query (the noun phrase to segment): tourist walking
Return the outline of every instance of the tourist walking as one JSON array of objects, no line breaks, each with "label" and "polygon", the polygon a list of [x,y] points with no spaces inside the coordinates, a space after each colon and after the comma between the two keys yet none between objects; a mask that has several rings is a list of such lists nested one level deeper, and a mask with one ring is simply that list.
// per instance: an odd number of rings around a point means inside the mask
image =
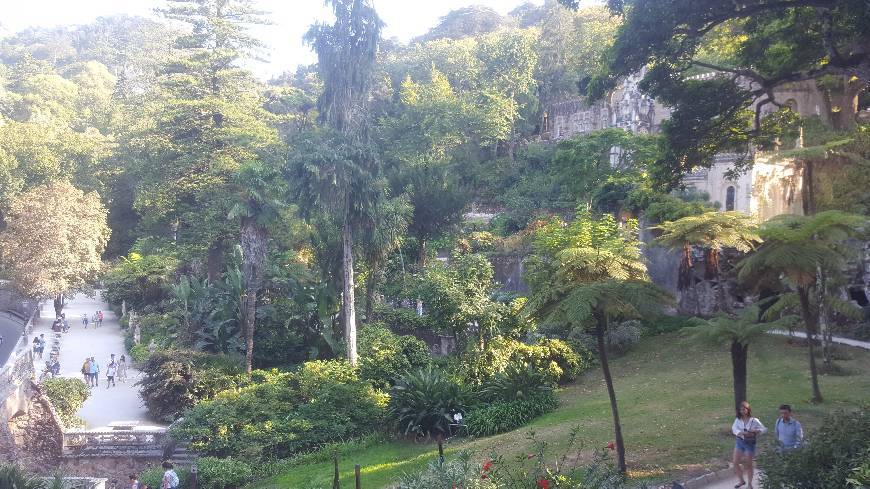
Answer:
[{"label": "tourist walking", "polygon": [[130,482],[130,489],[142,489],[142,485],[139,480],[138,476],[136,474],[132,474],[129,476]]},{"label": "tourist walking", "polygon": [[118,381],[124,383],[126,382],[127,374],[127,367],[125,355],[121,355],[117,365],[117,373],[116,373]]},{"label": "tourist walking", "polygon": [[89,321],[88,317],[86,313],[83,313],[82,316],[82,323],[84,327],[84,329],[87,329]]},{"label": "tourist walking", "polygon": [[99,326],[98,321],[98,316],[96,312],[94,312],[91,318],[91,323],[93,324],[94,328],[97,328]]},{"label": "tourist walking", "polygon": [[180,486],[180,481],[178,476],[173,468],[173,464],[167,461],[162,463],[162,466],[165,470],[161,485],[161,489],[176,489]]},{"label": "tourist walking", "polygon": [[[735,489],[746,485],[748,480],[748,489],[753,489],[752,483],[753,477],[753,463],[758,435],[768,432],[760,421],[752,416],[750,404],[746,401],[740,403],[736,419],[732,425],[732,432],[736,439],[736,443],[733,455],[733,461],[735,472],[740,482],[735,485]],[[747,478],[744,479],[744,472]]]},{"label": "tourist walking", "polygon": [[98,387],[98,378],[100,370],[99,366],[94,357],[90,357],[90,371],[92,383],[92,387]]},{"label": "tourist walking", "polygon": [[91,363],[90,358],[86,358],[85,362],[83,363],[81,371],[83,375],[85,383],[89,386],[92,386],[90,367]]},{"label": "tourist walking", "polygon": [[115,388],[115,383],[116,365],[114,361],[108,364],[106,372],[106,378],[107,390],[110,386]]},{"label": "tourist walking", "polygon": [[41,360],[43,356],[43,348],[41,343],[39,339],[39,337],[34,337],[32,344],[33,351],[34,355],[39,356],[37,357]]},{"label": "tourist walking", "polygon": [[104,316],[102,311],[98,309],[97,313],[97,317],[98,325],[101,327],[103,323]]},{"label": "tourist walking", "polygon": [[791,405],[786,404],[782,404],[779,409],[780,416],[775,423],[775,432],[780,451],[786,452],[800,447],[803,441],[803,432],[802,427],[799,421],[793,417]]}]

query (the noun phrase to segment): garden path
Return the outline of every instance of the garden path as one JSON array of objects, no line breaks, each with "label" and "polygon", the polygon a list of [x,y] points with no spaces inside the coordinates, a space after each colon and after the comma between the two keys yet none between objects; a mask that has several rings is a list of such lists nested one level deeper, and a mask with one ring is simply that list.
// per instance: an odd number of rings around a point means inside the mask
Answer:
[{"label": "garden path", "polygon": [[[82,378],[81,369],[86,357],[95,357],[100,367],[99,386],[92,388],[91,395],[81,408],[78,414],[91,430],[104,429],[112,422],[136,421],[143,425],[156,425],[150,418],[135,385],[141,373],[128,365],[128,377],[125,383],[116,382],[118,387],[106,388],[105,371],[111,354],[115,353],[116,359],[125,354],[130,365],[130,355],[124,348],[124,336],[116,316],[102,299],[98,290],[94,299],[83,294],[76,294],[63,308],[70,325],[69,332],[61,335],[60,352],[61,376]],[[50,329],[54,316],[53,304],[47,300],[43,306],[41,318],[34,322],[34,334],[45,334],[47,342],[45,360],[52,343],[53,334]],[[95,329],[91,324],[84,330],[81,318],[83,312],[89,317],[98,310],[104,311],[103,326]],[[44,368],[44,361],[35,360],[37,376]]]},{"label": "garden path", "polygon": [[[848,338],[832,336],[832,342],[847,345],[863,349],[870,350],[870,342],[856,340]],[[781,335],[789,335],[789,331],[778,330],[774,330],[770,333]],[[792,335],[799,338],[806,338],[806,334],[803,332],[795,331]]]}]

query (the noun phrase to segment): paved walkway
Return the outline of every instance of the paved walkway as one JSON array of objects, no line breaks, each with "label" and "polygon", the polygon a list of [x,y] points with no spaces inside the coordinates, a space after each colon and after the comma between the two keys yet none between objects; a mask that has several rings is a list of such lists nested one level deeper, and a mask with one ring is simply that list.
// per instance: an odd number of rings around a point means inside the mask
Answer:
[{"label": "paved walkway", "polygon": [[[723,477],[717,482],[702,486],[701,489],[733,489],[738,482],[738,478],[734,474],[732,470],[728,470],[728,475]],[[761,489],[761,485],[758,479],[758,473],[756,470],[753,482],[753,489]],[[743,486],[743,489],[745,489],[749,486]]]},{"label": "paved walkway", "polygon": [[[97,292],[97,300],[79,293],[69,301],[63,310],[70,323],[70,332],[61,335],[60,352],[61,376],[82,378],[81,369],[86,357],[95,357],[100,367],[99,386],[92,389],[92,393],[79,412],[79,416],[85,420],[89,429],[97,429],[106,428],[113,421],[137,421],[144,425],[153,425],[157,424],[150,420],[134,385],[141,373],[130,367],[130,356],[124,349],[124,336],[114,313],[110,311],[106,303],[101,301]],[[104,375],[110,356],[113,352],[118,359],[124,353],[128,360],[128,378],[126,383],[117,383],[117,387],[107,388]],[[41,317],[34,323],[34,334],[45,334],[47,344],[45,358],[46,360],[52,343],[53,333],[50,329],[54,314],[52,303],[49,300],[47,305],[43,305]],[[92,316],[98,309],[104,312],[104,321],[102,327],[95,330],[91,324],[84,330],[81,319],[82,312]],[[35,360],[37,375],[44,370],[44,360]]]},{"label": "paved walkway", "polygon": [[[856,340],[837,336],[832,336],[832,342],[847,345],[863,349],[870,350],[870,342]],[[793,334],[783,330],[774,330],[770,333],[780,335],[791,335],[800,338],[806,338],[806,334],[803,332],[795,331]]]}]

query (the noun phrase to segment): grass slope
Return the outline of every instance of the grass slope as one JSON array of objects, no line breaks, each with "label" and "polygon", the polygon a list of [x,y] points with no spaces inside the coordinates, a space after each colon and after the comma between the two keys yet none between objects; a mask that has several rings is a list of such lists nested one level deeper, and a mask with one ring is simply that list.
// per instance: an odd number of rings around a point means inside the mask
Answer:
[{"label": "grass slope", "polygon": [[[733,415],[730,358],[726,349],[700,347],[675,334],[646,339],[627,355],[614,361],[612,366],[627,450],[629,468],[636,475],[696,472],[724,464],[730,454],[733,441],[729,435]],[[820,385],[826,401],[822,406],[810,404],[810,388],[806,349],[789,343],[784,337],[766,337],[750,348],[749,371],[749,395],[755,414],[771,429],[776,418],[778,404],[791,403],[805,428],[813,428],[828,411],[870,403],[870,352],[853,349],[842,350],[842,359],[837,363],[852,375],[822,376]],[[577,383],[560,390],[560,407],[521,429],[489,438],[451,442],[447,453],[468,448],[484,457],[494,450],[508,456],[528,451],[527,434],[530,428],[557,449],[566,443],[570,429],[578,425],[588,448],[604,447],[612,438],[612,427],[606,390],[599,370],[587,372]],[[344,451],[340,456],[341,485],[353,488],[353,464],[362,465],[362,487],[385,488],[403,473],[420,469],[437,456],[435,447],[401,442],[366,443]],[[324,457],[306,459],[286,473],[252,486],[258,489],[273,488],[332,488],[332,463]]]}]

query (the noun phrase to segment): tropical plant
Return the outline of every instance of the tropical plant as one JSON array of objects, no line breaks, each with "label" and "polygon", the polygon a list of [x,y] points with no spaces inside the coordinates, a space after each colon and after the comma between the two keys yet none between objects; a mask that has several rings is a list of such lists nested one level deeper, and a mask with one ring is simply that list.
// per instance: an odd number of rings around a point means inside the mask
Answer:
[{"label": "tropical plant", "polygon": [[761,240],[752,217],[737,211],[723,212],[711,211],[703,214],[685,217],[677,220],[663,223],[652,228],[663,233],[653,242],[673,250],[681,252],[680,266],[678,276],[678,290],[684,293],[691,288],[695,291],[696,313],[700,313],[700,295],[693,271],[694,262],[692,248],[699,247],[704,249],[705,263],[705,279],[715,281],[718,287],[719,303],[715,309],[730,310],[725,282],[721,275],[720,258],[723,249],[730,248],[742,253],[750,252]]},{"label": "tropical plant", "polygon": [[763,225],[760,233],[764,243],[753,253],[739,263],[739,279],[758,288],[783,281],[786,286],[794,288],[798,296],[802,320],[807,334],[813,402],[822,402],[823,398],[819,387],[815,351],[816,335],[819,323],[819,308],[814,306],[812,297],[818,285],[818,278],[821,271],[831,275],[839,273],[848,254],[847,249],[843,244],[845,240],[864,231],[867,224],[866,217],[835,211],[827,211],[811,216],[784,215],[770,220]]},{"label": "tropical plant", "polygon": [[[323,83],[323,91],[318,100],[320,122],[333,130],[332,143],[345,151],[319,158],[313,158],[298,166],[300,187],[313,205],[324,205],[337,211],[342,232],[343,296],[342,309],[347,357],[352,365],[357,362],[353,251],[354,245],[354,226],[371,220],[372,209],[383,194],[376,182],[378,170],[377,159],[368,144],[368,106],[376,57],[383,23],[368,0],[329,0],[336,20],[332,26],[315,23],[304,37],[318,55],[318,70]],[[329,153],[323,147],[319,152],[323,155]]]},{"label": "tropical plant", "polygon": [[552,411],[558,407],[558,403],[552,391],[541,390],[534,395],[524,398],[515,398],[511,400],[500,400],[477,406],[471,409],[463,420],[467,427],[469,434],[478,437],[489,436],[514,430],[527,424],[536,418],[548,412]]},{"label": "tropical plant", "polygon": [[695,318],[695,326],[681,330],[694,340],[718,346],[724,344],[729,346],[732,366],[735,413],[739,413],[740,403],[747,400],[747,363],[749,346],[771,329],[786,327],[794,322],[797,318],[793,316],[786,316],[774,321],[766,322],[762,321],[762,308],[758,305],[752,305],[740,312],[739,316],[733,317],[721,314],[709,320]]},{"label": "tropical plant", "polygon": [[525,309],[528,314],[550,324],[562,325],[563,329],[591,329],[596,335],[600,362],[608,392],[613,420],[618,467],[621,472],[626,472],[625,451],[616,396],[606,348],[606,335],[611,319],[628,319],[655,313],[671,300],[668,295],[649,281],[636,234],[636,224],[630,222],[620,227],[610,215],[595,219],[581,212],[573,224],[565,226],[555,220],[539,230],[535,242],[535,252],[527,261],[526,278],[532,292]]},{"label": "tropical plant", "polygon": [[0,487],[7,489],[45,489],[45,485],[43,481],[30,475],[17,465],[2,463],[0,466]]},{"label": "tropical plant", "polygon": [[398,429],[406,435],[413,433],[419,436],[434,437],[438,445],[439,455],[443,462],[443,441],[449,434],[449,426],[453,422],[453,414],[466,412],[468,394],[460,384],[450,379],[439,369],[430,366],[407,374],[393,387],[387,414]]},{"label": "tropical plant", "polygon": [[553,380],[542,372],[529,365],[512,364],[505,371],[498,374],[484,385],[480,392],[482,398],[489,401],[519,400],[533,398],[551,393],[554,386]]}]

